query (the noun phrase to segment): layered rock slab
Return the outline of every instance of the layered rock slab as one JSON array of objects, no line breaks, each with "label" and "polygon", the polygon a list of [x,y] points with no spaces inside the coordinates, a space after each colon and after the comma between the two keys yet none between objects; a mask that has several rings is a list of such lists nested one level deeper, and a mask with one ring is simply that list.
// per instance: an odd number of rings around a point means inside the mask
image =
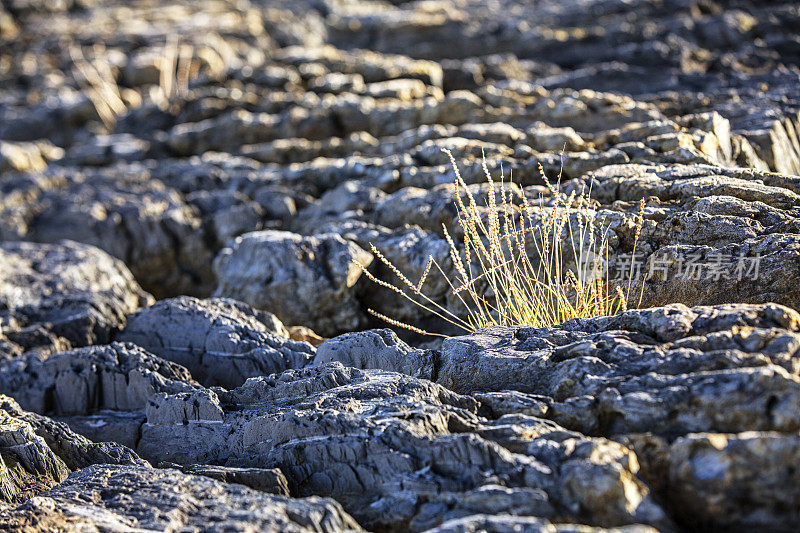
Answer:
[{"label": "layered rock slab", "polygon": [[145,419],[144,409],[149,398],[157,392],[173,392],[194,390],[200,388],[185,368],[157,357],[132,344],[113,343],[109,345],[86,347],[53,355],[45,359],[35,353],[0,363],[0,390],[16,399],[24,408],[39,414],[56,417],[70,425],[73,429],[95,441],[115,441],[134,448],[138,440],[140,427]]},{"label": "layered rock slab", "polygon": [[131,316],[127,325],[116,338],[120,342],[131,342],[166,360],[175,362],[188,369],[194,378],[204,385],[234,388],[240,385],[249,377],[279,373],[285,370],[304,366],[313,358],[314,348],[307,343],[290,340],[288,331],[274,315],[254,309],[240,301],[216,298],[203,300],[188,297],[182,297],[162,301]]},{"label": "layered rock slab", "polygon": [[762,371],[775,376],[777,381],[792,380],[799,373],[795,352],[800,324],[800,315],[795,311],[778,304],[701,306],[692,308],[679,304],[669,306],[629,311],[616,316],[574,320],[547,328],[487,328],[475,334],[444,340],[441,352],[441,365],[438,382],[453,390],[461,392],[507,389],[549,396],[557,401],[583,396],[599,396],[608,387],[626,387],[635,379],[647,379],[652,375],[671,377],[702,375],[713,372],[727,373]]},{"label": "layered rock slab", "polygon": [[742,169],[726,169],[703,165],[613,165],[588,174],[566,186],[564,191],[577,190],[591,186],[591,195],[604,207],[598,210],[597,223],[611,229],[615,240],[610,267],[618,278],[631,263],[637,203],[644,201],[643,222],[633,262],[633,275],[636,286],[631,299],[637,303],[641,292],[643,307],[677,302],[692,305],[777,302],[800,310],[800,295],[796,292],[800,275],[800,210],[800,184],[797,177]]},{"label": "layered rock slab", "polygon": [[157,357],[132,344],[113,343],[105,346],[92,346],[56,354],[46,359],[33,355],[2,363],[0,378],[2,389],[19,401],[25,408],[43,414],[48,412],[65,415],[84,414],[103,409],[126,411],[143,409],[149,397],[157,392],[192,390],[199,387],[185,368]]}]

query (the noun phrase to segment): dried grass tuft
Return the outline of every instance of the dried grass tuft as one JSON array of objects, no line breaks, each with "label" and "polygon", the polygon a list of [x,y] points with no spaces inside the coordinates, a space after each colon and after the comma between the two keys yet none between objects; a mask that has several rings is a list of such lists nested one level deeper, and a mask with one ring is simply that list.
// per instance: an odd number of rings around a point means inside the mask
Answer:
[{"label": "dried grass tuft", "polygon": [[[624,289],[613,281],[607,268],[609,253],[609,228],[597,226],[589,193],[571,193],[566,199],[539,169],[554,200],[551,207],[545,208],[542,197],[538,207],[533,207],[523,193],[501,178],[499,196],[484,157],[483,168],[489,188],[486,205],[481,207],[462,178],[452,153],[445,149],[455,173],[454,187],[459,222],[464,237],[459,244],[443,225],[454,270],[453,279],[447,276],[441,266],[431,257],[419,282],[415,285],[373,246],[373,253],[399,278],[399,285],[378,279],[362,265],[358,264],[370,280],[399,294],[430,313],[466,332],[471,332],[484,327],[517,325],[539,327],[553,326],[572,319],[619,314],[628,308],[633,278],[633,264]],[[421,287],[433,265],[449,283],[451,292],[463,306],[462,313],[448,308],[423,293]],[[392,325],[427,335],[441,335],[429,332],[370,310],[372,314]],[[644,205],[642,201],[636,221],[634,253],[641,233]]]}]

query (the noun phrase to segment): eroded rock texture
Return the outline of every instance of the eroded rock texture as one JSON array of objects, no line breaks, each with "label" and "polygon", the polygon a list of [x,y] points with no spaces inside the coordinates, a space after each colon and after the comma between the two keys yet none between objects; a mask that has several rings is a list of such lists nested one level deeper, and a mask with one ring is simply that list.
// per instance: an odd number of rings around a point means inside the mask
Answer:
[{"label": "eroded rock texture", "polygon": [[238,467],[278,467],[287,476],[292,491],[299,495],[322,495],[334,497],[367,528],[424,530],[452,517],[499,511],[549,518],[570,517],[599,525],[612,526],[641,522],[665,526],[670,522],[649,495],[649,488],[635,477],[639,467],[630,449],[606,439],[585,437],[545,420],[521,414],[489,419],[479,416],[479,401],[452,393],[439,385],[394,373],[364,371],[333,364],[293,371],[268,378],[253,378],[231,392],[158,394],[148,402],[147,418],[137,450],[152,461],[168,460],[180,463],[192,460]]},{"label": "eroded rock texture", "polygon": [[[592,188],[600,218],[610,225],[613,257],[631,252],[635,202],[645,197],[647,223],[638,250],[652,275],[644,292],[644,304],[706,304],[774,301],[797,308],[797,177],[800,172],[800,114],[797,25],[800,15],[794,2],[582,2],[418,3],[260,2],[241,6],[214,0],[122,3],[111,0],[95,3],[14,2],[3,12],[0,126],[0,238],[51,243],[66,239],[92,244],[123,260],[143,287],[160,298],[180,295],[233,297],[273,313],[290,326],[308,326],[326,336],[364,328],[367,307],[410,323],[430,322],[430,317],[391,292],[379,291],[345,265],[348,256],[367,263],[370,242],[412,278],[423,273],[430,255],[451,271],[441,223],[456,233],[451,170],[440,148],[452,148],[468,184],[484,182],[479,160],[484,153],[493,172],[511,174],[533,200],[543,193],[540,164],[554,181],[559,172],[566,188]],[[735,272],[737,261],[761,257],[760,277],[743,279]],[[435,300],[447,302],[447,286],[435,271],[425,287]],[[686,274],[685,261],[718,263],[721,255],[727,268]],[[369,266],[380,277],[393,277],[380,260]],[[339,234],[348,242],[335,244],[330,234]]]},{"label": "eroded rock texture", "polygon": [[[622,531],[793,530],[799,521],[800,349],[800,7],[792,0],[435,1],[11,0],[0,3],[0,394],[0,443],[0,529],[18,531],[147,529],[317,531]],[[495,177],[513,177],[515,198],[526,197],[539,218],[574,192],[592,191],[584,211],[608,236],[610,269],[623,270],[636,250],[631,306],[653,308],[544,328],[499,328],[425,344],[387,329],[367,309],[431,330],[454,333],[397,292],[370,283],[361,267],[384,281],[405,284],[384,258],[416,284],[434,257],[446,277],[455,271],[443,227],[458,240],[461,235],[452,169],[442,148],[452,149],[467,188],[482,202],[490,194],[481,159]],[[458,305],[442,273],[434,267],[421,287],[436,303]]]},{"label": "eroded rock texture", "polygon": [[[798,350],[800,346],[800,314],[779,305],[752,306],[736,305],[691,308],[675,305],[592,319],[576,320],[551,328],[489,328],[473,335],[446,339],[440,351],[413,350],[386,332],[368,332],[335,338],[319,348],[318,356],[367,368],[404,371],[410,374],[433,371],[431,377],[450,390],[472,395],[491,416],[513,420],[521,414],[546,419],[583,434],[612,439],[635,449],[645,478],[667,510],[686,527],[726,526],[733,529],[759,526],[788,531],[797,514],[796,469],[786,467],[786,458],[798,452],[797,439],[800,428],[800,388]],[[371,342],[375,348],[365,353],[364,346]]]},{"label": "eroded rock texture", "polygon": [[[241,387],[207,389],[193,383],[188,372],[132,345],[115,344],[53,355],[39,362],[9,361],[1,372],[5,388],[26,401],[32,409],[57,416],[96,441],[116,439],[156,465],[177,466],[186,473],[238,483],[276,494],[334,497],[363,527],[380,530],[511,526],[518,521],[543,527],[648,525],[662,531],[698,525],[787,529],[795,515],[799,390],[797,352],[800,315],[780,305],[688,308],[679,304],[546,328],[486,329],[474,335],[445,340],[440,351],[412,349],[388,331],[371,331],[330,340],[319,349],[316,364],[267,377],[251,377]],[[27,414],[26,422],[53,436],[58,422]],[[49,445],[72,460],[86,445]],[[52,484],[64,478],[57,469],[49,473]]]},{"label": "eroded rock texture", "polygon": [[0,524],[4,518],[3,510],[6,504],[20,503],[64,480],[72,470],[78,470],[93,464],[136,465],[148,465],[130,449],[116,443],[94,443],[70,430],[67,426],[36,414],[24,411],[12,398],[0,394]]},{"label": "eroded rock texture", "polygon": [[10,513],[0,516],[0,524],[6,531],[24,531],[57,528],[62,531],[123,530],[133,528],[154,531],[181,530],[203,530],[293,532],[319,531],[329,533],[360,529],[355,521],[344,512],[336,502],[320,498],[312,498],[300,500],[265,494],[239,485],[220,482],[204,477],[183,474],[174,470],[161,470],[143,466],[125,466],[95,465],[73,474],[57,487],[31,499]]}]

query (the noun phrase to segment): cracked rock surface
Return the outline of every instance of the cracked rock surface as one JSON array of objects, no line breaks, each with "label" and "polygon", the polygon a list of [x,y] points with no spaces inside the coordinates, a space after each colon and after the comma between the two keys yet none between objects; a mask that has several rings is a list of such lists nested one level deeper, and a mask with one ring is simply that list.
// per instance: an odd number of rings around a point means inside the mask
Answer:
[{"label": "cracked rock surface", "polygon": [[[798,350],[800,346],[800,315],[791,309],[773,304],[759,306],[742,304],[691,308],[679,305],[627,312],[617,316],[574,320],[552,328],[489,328],[472,335],[445,339],[440,350],[415,351],[397,339],[374,331],[336,338],[320,347],[318,355],[361,367],[404,371],[412,375],[434,367],[431,377],[444,387],[476,398],[484,410],[500,420],[527,415],[549,420],[581,434],[613,439],[635,450],[644,476],[668,513],[686,526],[720,524],[736,529],[758,523],[775,530],[788,531],[797,509],[796,470],[787,467],[787,455],[798,453],[797,438],[800,427],[800,388]],[[363,346],[371,341],[375,347],[365,355]]]},{"label": "cracked rock surface", "polygon": [[[128,530],[542,532],[601,531],[793,531],[800,520],[800,189],[800,6],[793,0],[493,0],[242,0],[8,0],[0,5],[0,529],[19,532]],[[608,236],[610,270],[637,263],[629,311],[617,316],[577,320],[547,328],[490,328],[464,335],[368,277],[408,286],[387,261],[438,303],[461,311],[447,279],[456,269],[445,232],[461,240],[453,170],[443,148],[451,150],[480,217],[489,217],[488,196],[500,192],[499,178],[540,217],[582,190],[592,196],[581,212]],[[377,314],[456,337],[434,341],[386,327]],[[568,250],[563,267],[578,267]],[[495,181],[486,184],[483,159]]]},{"label": "cracked rock surface", "polygon": [[[151,0],[47,3],[19,0],[4,8],[0,38],[2,97],[0,112],[0,239],[52,243],[65,239],[91,244],[124,261],[142,287],[159,298],[215,295],[235,298],[272,313],[291,326],[306,326],[327,337],[377,324],[366,308],[420,325],[432,318],[391,292],[375,289],[346,258],[369,262],[370,243],[412,277],[420,275],[431,255],[451,274],[442,222],[456,235],[451,169],[440,148],[452,148],[466,181],[480,191],[482,154],[495,174],[511,175],[530,198],[552,202],[538,170],[562,179],[564,191],[592,188],[597,217],[609,225],[612,259],[631,252],[636,202],[646,199],[645,223],[639,248],[649,276],[643,299],[645,305],[779,302],[797,309],[797,180],[800,173],[800,55],[794,28],[800,17],[794,2],[636,1],[536,2],[356,2],[260,1],[237,5],[215,0],[155,2]],[[435,271],[425,287],[436,301],[447,302],[447,285]],[[760,258],[759,276],[736,274],[737,262]],[[681,267],[688,261],[717,264],[717,271],[685,273]],[[368,267],[380,277],[392,276],[380,260]]]},{"label": "cracked rock surface", "polygon": [[139,458],[132,450],[115,443],[94,443],[71,430],[65,425],[36,414],[25,411],[10,397],[0,394],[0,483],[0,522],[6,504],[22,503],[38,493],[64,481],[71,471],[81,469],[93,464],[136,465],[146,466],[147,462]]},{"label": "cracked rock surface", "polygon": [[241,467],[263,466],[281,468],[295,493],[302,496],[314,494],[334,497],[367,528],[424,530],[447,518],[506,509],[513,513],[547,517],[584,517],[596,525],[615,526],[641,522],[664,525],[669,523],[660,507],[651,499],[648,487],[636,478],[639,466],[630,450],[617,443],[569,431],[549,421],[520,414],[490,419],[479,416],[479,401],[453,393],[436,384],[395,373],[363,371],[332,363],[265,378],[252,378],[239,388],[210,395],[193,393],[157,394],[148,403],[147,418],[137,450],[150,461],[168,460],[181,463],[192,457],[210,463]]}]

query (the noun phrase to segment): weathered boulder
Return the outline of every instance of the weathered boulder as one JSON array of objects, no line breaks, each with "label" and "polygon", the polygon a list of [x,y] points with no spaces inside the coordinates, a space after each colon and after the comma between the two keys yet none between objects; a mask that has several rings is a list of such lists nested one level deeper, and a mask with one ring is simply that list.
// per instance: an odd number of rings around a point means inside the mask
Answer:
[{"label": "weathered boulder", "polygon": [[150,149],[150,143],[137,138],[130,134],[113,134],[111,135],[99,135],[91,139],[88,143],[72,147],[67,153],[62,163],[80,166],[102,166],[111,165],[118,161],[136,161],[145,159]]},{"label": "weathered boulder", "polygon": [[353,243],[331,234],[308,237],[286,232],[263,231],[250,233],[237,238],[221,251],[213,264],[219,280],[216,296],[230,297],[271,312],[285,323],[306,325],[322,335],[328,336],[344,331],[357,329],[366,319],[356,303],[354,286],[362,271],[353,261],[369,266],[373,256]]},{"label": "weathered boulder", "polygon": [[387,55],[366,51],[360,54],[346,51],[329,45],[320,47],[309,47],[291,46],[276,52],[276,59],[280,62],[297,66],[301,66],[307,63],[317,63],[334,72],[353,73],[361,74],[365,81],[369,83],[400,78],[421,80],[430,85],[441,86],[442,69],[436,62],[420,60],[415,60],[409,57],[397,55]]},{"label": "weathered boulder", "polygon": [[[393,269],[382,260],[374,260],[369,271],[377,278],[394,284],[411,296],[418,288],[429,298],[442,304],[446,302],[447,295],[452,289],[442,273],[452,278],[453,270],[449,246],[445,238],[436,233],[426,231],[414,226],[392,230],[373,224],[355,221],[348,223],[330,223],[322,227],[327,232],[334,232],[368,250],[373,247],[414,285],[413,289],[397,276]],[[404,295],[384,287],[378,287],[373,283],[360,284],[357,298],[362,306],[376,311],[395,320],[405,321],[425,325],[436,319],[435,315],[408,300]],[[421,279],[422,287],[417,287]]]},{"label": "weathered boulder", "polygon": [[274,315],[253,309],[249,305],[233,300],[216,298],[204,300],[186,297],[161,301],[131,316],[127,325],[117,337],[117,341],[133,343],[166,360],[175,362],[187,368],[195,379],[206,386],[238,387],[249,377],[279,373],[286,369],[303,367],[313,358],[314,350],[309,344],[290,340],[289,334]]},{"label": "weathered boulder", "polygon": [[61,484],[10,512],[0,515],[0,527],[7,531],[51,531],[56,527],[62,531],[117,530],[130,529],[134,524],[137,529],[159,531],[182,529],[190,530],[211,529],[233,531],[308,532],[312,531],[329,533],[360,530],[359,525],[332,500],[320,498],[295,499],[267,494],[235,484],[226,483],[169,469],[162,470],[143,466],[125,466],[97,465],[75,472]]},{"label": "weathered boulder", "polygon": [[1,350],[6,357],[19,355],[25,351],[36,350],[44,356],[53,351],[108,342],[116,331],[125,324],[126,315],[151,302],[153,297],[143,291],[123,263],[95,247],[65,240],[58,244],[40,244],[20,242],[0,243],[0,332],[7,342]]},{"label": "weathered boulder", "polygon": [[44,439],[48,447],[59,456],[70,470],[77,470],[92,464],[148,464],[141,459],[129,448],[111,439],[94,442],[71,430],[69,426],[64,423],[36,413],[23,410],[16,401],[5,396],[0,405],[7,413],[27,423],[33,428],[37,435]]},{"label": "weathered boulder", "polygon": [[792,466],[800,453],[799,433],[753,432],[736,433],[702,433],[690,434],[670,441],[649,435],[633,435],[630,440],[648,470],[647,479],[660,493],[665,495],[672,515],[687,527],[719,527],[732,529],[758,527],[773,531],[791,531],[797,515],[798,487],[798,472]]},{"label": "weathered boulder", "polygon": [[93,245],[122,260],[146,289],[160,296],[170,296],[186,292],[197,294],[210,293],[212,281],[210,263],[213,255],[205,243],[202,224],[193,208],[186,204],[177,192],[150,178],[147,168],[127,165],[71,172],[67,169],[55,169],[44,175],[28,175],[15,178],[0,185],[3,195],[0,201],[0,237],[11,240],[24,240],[46,243],[57,243],[65,239]]},{"label": "weathered boulder", "polygon": [[318,200],[311,205],[300,211],[294,221],[293,225],[298,232],[305,234],[324,233],[323,225],[327,222],[353,218],[360,219],[367,212],[372,211],[377,203],[386,196],[386,193],[374,185],[360,181],[347,181],[328,191]]}]

